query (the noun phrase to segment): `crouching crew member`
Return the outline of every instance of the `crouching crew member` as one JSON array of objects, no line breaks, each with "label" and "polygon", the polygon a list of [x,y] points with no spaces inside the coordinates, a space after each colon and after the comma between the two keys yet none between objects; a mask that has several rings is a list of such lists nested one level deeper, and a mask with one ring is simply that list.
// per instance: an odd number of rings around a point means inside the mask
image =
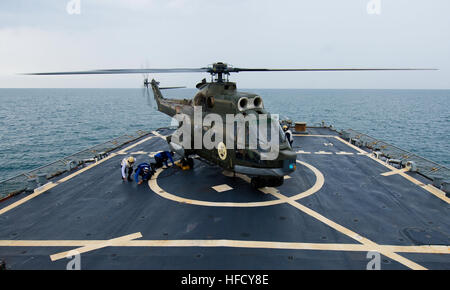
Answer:
[{"label": "crouching crew member", "polygon": [[128,180],[128,181],[132,181],[131,176],[133,172],[133,167],[135,160],[135,158],[130,156],[131,157],[124,158],[121,163],[121,172],[123,181]]},{"label": "crouching crew member", "polygon": [[154,158],[156,162],[156,168],[160,168],[163,166],[163,162],[168,168],[168,160],[170,160],[172,164],[173,167],[174,163],[172,156],[175,154],[172,152],[164,151],[155,155]]},{"label": "crouching crew member", "polygon": [[289,130],[287,125],[284,125],[283,128],[283,132],[284,130],[287,139],[291,147],[292,147],[293,141],[293,136],[291,131]]},{"label": "crouching crew member", "polygon": [[[143,163],[139,164],[136,170],[135,176],[135,180],[139,185],[143,183],[144,182],[146,182],[151,179],[151,178],[154,173],[150,164],[146,163]],[[141,180],[139,180],[139,176],[141,176]]]}]

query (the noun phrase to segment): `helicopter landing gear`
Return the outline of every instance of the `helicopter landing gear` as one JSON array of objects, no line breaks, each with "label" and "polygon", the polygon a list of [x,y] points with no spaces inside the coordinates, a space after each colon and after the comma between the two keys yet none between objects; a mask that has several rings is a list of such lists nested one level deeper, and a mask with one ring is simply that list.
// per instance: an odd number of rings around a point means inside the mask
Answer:
[{"label": "helicopter landing gear", "polygon": [[257,176],[259,177],[255,177],[251,178],[251,183],[252,187],[256,189],[264,187],[277,187],[282,185],[284,181],[284,177],[265,177]]},{"label": "helicopter landing gear", "polygon": [[194,165],[194,161],[193,158],[189,158],[191,157],[187,158],[187,163],[191,170],[192,168],[193,170]]},{"label": "helicopter landing gear", "polygon": [[193,169],[194,165],[194,161],[193,158],[188,157],[187,159],[186,157],[182,159],[181,160],[179,167],[180,166],[182,170],[188,170]]}]

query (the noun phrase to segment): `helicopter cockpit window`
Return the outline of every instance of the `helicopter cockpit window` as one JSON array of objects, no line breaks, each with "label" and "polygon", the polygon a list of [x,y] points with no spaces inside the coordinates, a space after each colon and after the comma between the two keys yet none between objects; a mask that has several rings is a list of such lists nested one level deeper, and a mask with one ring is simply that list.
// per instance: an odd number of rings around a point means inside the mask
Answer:
[{"label": "helicopter cockpit window", "polygon": [[286,137],[285,133],[282,128],[280,124],[279,129],[280,142],[283,143],[286,141]]}]

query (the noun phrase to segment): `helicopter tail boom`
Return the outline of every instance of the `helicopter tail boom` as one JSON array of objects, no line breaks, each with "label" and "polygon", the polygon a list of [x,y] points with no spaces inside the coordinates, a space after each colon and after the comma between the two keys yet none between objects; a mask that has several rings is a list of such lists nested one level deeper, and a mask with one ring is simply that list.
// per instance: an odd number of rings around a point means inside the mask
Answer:
[{"label": "helicopter tail boom", "polygon": [[188,109],[184,106],[191,106],[191,102],[192,101],[188,100],[168,99],[163,97],[161,90],[165,89],[180,88],[178,87],[159,88],[159,83],[153,79],[150,83],[154,96],[157,106],[158,111],[162,112],[172,117],[179,113],[187,113]]}]

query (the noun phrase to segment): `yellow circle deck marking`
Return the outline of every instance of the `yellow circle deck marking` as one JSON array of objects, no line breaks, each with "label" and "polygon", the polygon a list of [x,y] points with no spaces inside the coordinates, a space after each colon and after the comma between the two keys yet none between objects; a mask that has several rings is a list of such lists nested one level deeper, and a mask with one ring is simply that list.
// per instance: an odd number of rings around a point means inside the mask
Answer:
[{"label": "yellow circle deck marking", "polygon": [[[161,188],[157,183],[157,179],[159,175],[162,171],[162,169],[158,169],[154,176],[154,178],[149,181],[149,186],[151,190],[162,197],[176,202],[188,204],[204,206],[221,207],[258,207],[275,205],[284,203],[288,202],[284,199],[279,199],[267,201],[255,202],[218,202],[206,201],[190,199],[178,196],[170,193]],[[286,198],[293,201],[301,199],[311,195],[315,193],[321,189],[324,183],[324,177],[322,173],[316,168],[309,164],[305,162],[297,160],[297,163],[301,164],[309,169],[315,174],[316,178],[316,182],[312,187],[305,191],[291,197]]]}]

